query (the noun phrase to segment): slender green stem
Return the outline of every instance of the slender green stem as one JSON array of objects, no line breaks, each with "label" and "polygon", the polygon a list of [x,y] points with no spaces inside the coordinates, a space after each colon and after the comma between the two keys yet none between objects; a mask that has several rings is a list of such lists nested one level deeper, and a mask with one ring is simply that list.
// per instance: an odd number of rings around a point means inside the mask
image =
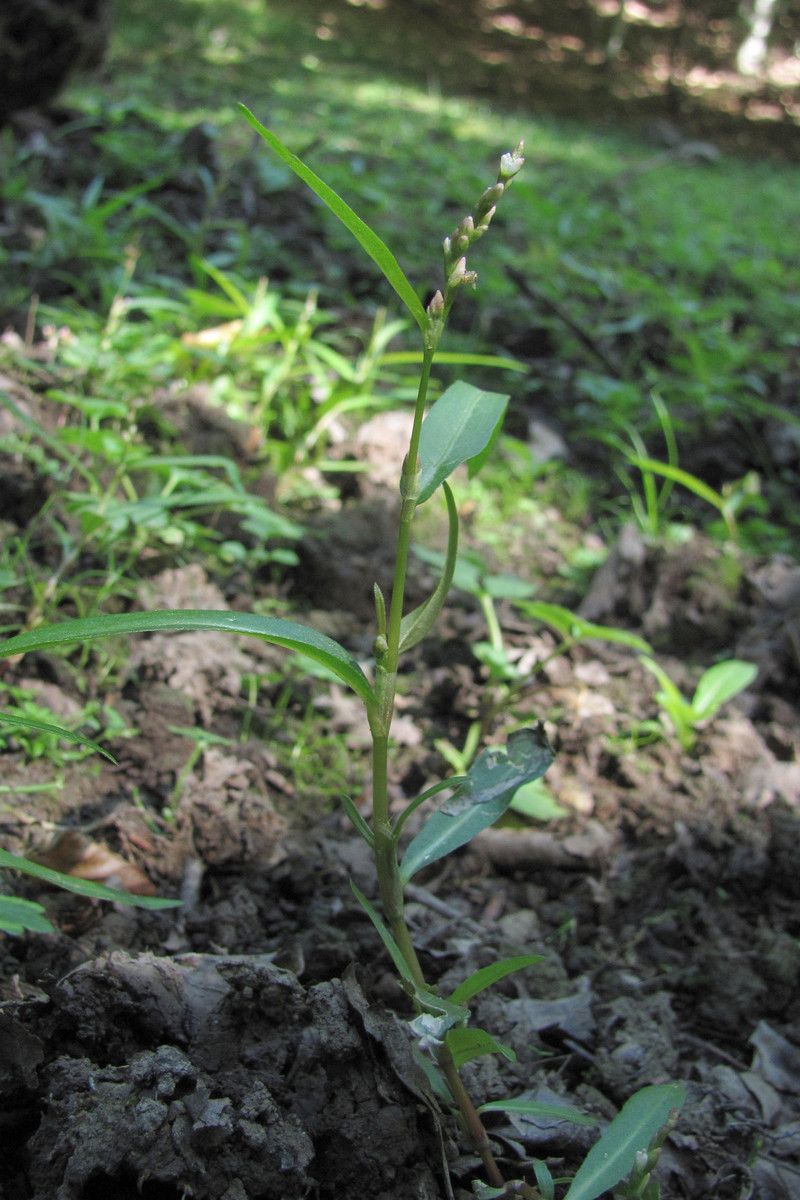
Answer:
[{"label": "slender green stem", "polygon": [[502,632],[492,596],[487,592],[481,591],[478,596],[480,605],[487,625],[492,648],[496,651],[502,652],[504,648]]},{"label": "slender green stem", "polygon": [[450,1090],[451,1094],[461,1113],[473,1144],[483,1163],[490,1185],[497,1188],[503,1187],[505,1183],[494,1158],[484,1126],[465,1088],[454,1062],[450,1051],[445,1043],[438,1054],[438,1062]]},{"label": "slender green stem", "polygon": [[[420,488],[419,443],[435,346],[426,341],[410,442],[401,477],[402,500],[389,619],[385,638],[381,634],[376,640],[375,703],[369,714],[373,745],[372,764],[374,854],[383,911],[395,941],[416,984],[423,990],[429,989],[405,921],[403,887],[400,878],[397,850],[398,832],[392,828],[389,811],[388,780],[388,743],[394,707],[403,607],[412,524]],[[504,1181],[493,1156],[484,1126],[461,1080],[449,1050],[445,1044],[438,1060],[454,1100],[460,1111],[470,1137],[483,1162],[489,1182],[493,1187],[504,1187]]]},{"label": "slender green stem", "polygon": [[386,668],[389,673],[396,673],[399,650],[400,634],[412,521],[416,507],[418,492],[418,481],[415,491],[409,489],[409,483],[417,477],[417,465],[421,428],[426,402],[434,351],[426,348],[424,352],[409,448],[404,465],[402,489],[403,493],[390,612],[389,625],[387,633],[388,651],[386,658]]}]

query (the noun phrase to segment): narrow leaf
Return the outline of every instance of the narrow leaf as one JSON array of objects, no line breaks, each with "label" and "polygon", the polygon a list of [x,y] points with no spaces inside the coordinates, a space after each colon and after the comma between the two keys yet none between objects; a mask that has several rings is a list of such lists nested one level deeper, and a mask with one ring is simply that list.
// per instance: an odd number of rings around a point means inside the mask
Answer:
[{"label": "narrow leaf", "polygon": [[551,1173],[546,1163],[542,1160],[535,1158],[531,1160],[535,1175],[538,1188],[542,1195],[542,1200],[554,1200],[554,1181]]},{"label": "narrow leaf", "polygon": [[336,641],[303,625],[281,619],[221,610],[167,610],[152,612],[138,612],[77,619],[39,628],[0,642],[0,658],[74,641],[82,642],[99,637],[145,632],[213,630],[258,637],[301,653],[326,667],[355,691],[366,704],[372,703],[374,696],[369,683],[355,659]]},{"label": "narrow leaf", "polygon": [[180,906],[181,900],[148,897],[144,897],[71,876],[40,865],[29,860],[12,854],[4,850],[0,850],[0,867],[14,869],[76,894],[97,899],[107,900],[132,906],[150,909],[158,909]]},{"label": "narrow leaf", "polygon": [[637,1151],[647,1149],[652,1138],[665,1123],[671,1111],[680,1108],[685,1098],[685,1087],[679,1083],[646,1087],[631,1097],[589,1153],[573,1179],[565,1200],[596,1200],[604,1192],[613,1187],[631,1171]]},{"label": "narrow leaf", "polygon": [[473,763],[464,782],[431,818],[407,847],[400,869],[401,880],[405,885],[416,872],[470,841],[476,834],[494,823],[507,809],[518,787],[542,776],[554,760],[554,752],[541,726],[516,731],[510,735],[505,749],[494,747],[484,750]]},{"label": "narrow leaf", "polygon": [[371,848],[374,847],[374,836],[371,830],[351,799],[344,794],[341,798],[343,807],[348,817],[358,832],[364,839]]},{"label": "narrow leaf", "polygon": [[[479,366],[510,370],[521,373],[528,373],[531,369],[530,365],[517,360],[501,357],[467,352],[445,351],[437,350],[436,361],[438,365],[454,365]],[[420,364],[423,359],[423,353],[419,351],[397,351],[381,355],[379,361],[381,365],[391,365]]]},{"label": "narrow leaf", "polygon": [[576,1124],[586,1126],[596,1126],[599,1121],[569,1106],[555,1105],[522,1099],[495,1100],[482,1105],[477,1109],[481,1113],[498,1111],[536,1118],[544,1118],[567,1121]]},{"label": "narrow leaf", "polygon": [[481,390],[458,380],[448,388],[430,409],[422,425],[419,452],[422,468],[422,481],[418,503],[424,503],[442,482],[460,465],[478,456],[489,444],[499,427],[508,402],[509,396]]},{"label": "narrow leaf", "polygon": [[323,202],[336,217],[340,220],[378,266],[387,280],[407,307],[424,333],[428,329],[429,319],[419,298],[388,247],[342,198],[296,156],[270,131],[263,126],[246,107],[240,103],[239,107],[246,119],[270,147]]},{"label": "narrow leaf", "polygon": [[442,574],[434,591],[424,603],[402,618],[399,648],[401,652],[413,647],[427,635],[440,613],[451,587],[457,557],[459,524],[457,510],[452,491],[447,483],[443,481],[443,488],[448,510],[449,530],[447,547]]},{"label": "narrow leaf", "polygon": [[448,1030],[445,1040],[457,1070],[471,1059],[489,1054],[499,1053],[512,1062],[516,1060],[516,1055],[510,1047],[498,1042],[482,1029],[463,1027],[459,1027]]},{"label": "narrow leaf", "polygon": [[720,511],[724,511],[726,507],[726,498],[695,476],[684,470],[672,464],[642,456],[631,450],[624,450],[632,465],[643,471],[649,471],[682,485]]},{"label": "narrow leaf", "polygon": [[758,674],[758,669],[755,664],[741,660],[731,659],[716,664],[707,670],[700,679],[692,701],[692,707],[697,721],[714,715],[719,708],[751,684]]},{"label": "narrow leaf", "polygon": [[103,755],[113,763],[117,761],[111,754],[100,745],[81,735],[72,731],[28,717],[12,715],[6,712],[0,711],[0,724],[5,724],[36,729],[76,743],[87,745],[93,750]]},{"label": "narrow leaf", "polygon": [[463,1004],[477,994],[501,979],[512,973],[543,961],[543,955],[525,955],[511,958],[491,964],[476,971],[457,987],[450,997],[451,1003]]},{"label": "narrow leaf", "polygon": [[518,601],[514,600],[515,606],[527,615],[537,620],[541,620],[555,629],[564,637],[569,637],[577,640],[592,639],[599,639],[632,647],[648,654],[651,648],[645,640],[627,631],[597,624],[585,620],[565,607],[547,602],[523,600]]},{"label": "narrow leaf", "polygon": [[395,940],[373,906],[358,888],[351,879],[350,886],[355,896],[373,924],[390,955],[402,979],[412,988],[416,990],[416,984],[408,966]]},{"label": "narrow leaf", "polygon": [[398,837],[403,826],[409,816],[423,803],[438,793],[444,790],[451,790],[465,780],[466,776],[453,776],[434,785],[409,802],[401,815],[397,820],[394,827],[394,836]]}]

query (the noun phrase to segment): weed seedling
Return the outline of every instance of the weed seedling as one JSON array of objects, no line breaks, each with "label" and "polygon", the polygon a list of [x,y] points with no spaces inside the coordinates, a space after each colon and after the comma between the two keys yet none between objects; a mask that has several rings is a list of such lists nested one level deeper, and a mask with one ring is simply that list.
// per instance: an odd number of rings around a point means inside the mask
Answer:
[{"label": "weed seedling", "polygon": [[692,750],[697,740],[697,728],[715,717],[720,708],[752,683],[758,672],[757,666],[749,662],[733,659],[717,663],[703,673],[691,701],[685,697],[659,664],[644,654],[638,661],[656,676],[661,686],[656,698],[661,706],[663,715],[671,726],[681,745],[686,750]]},{"label": "weed seedling", "polygon": [[[509,397],[456,381],[426,410],[431,369],[451,308],[459,292],[477,282],[466,256],[488,229],[498,204],[523,164],[522,147],[502,157],[497,181],[483,192],[472,211],[444,241],[444,283],[425,307],[386,245],[337,194],[245,109],[247,120],[282,161],[321,198],[377,264],[418,325],[422,343],[422,358],[410,439],[399,476],[401,503],[392,589],[388,603],[377,584],[374,588],[376,623],[372,680],[348,651],[334,640],[294,621],[246,613],[211,611],[136,612],[68,621],[12,637],[0,645],[0,657],[113,634],[166,630],[222,630],[254,636],[293,650],[328,668],[360,698],[366,711],[372,740],[372,818],[368,822],[349,799],[343,801],[345,811],[373,854],[382,913],[352,884],[353,892],[374,925],[417,1012],[411,1024],[420,1056],[439,1093],[452,1105],[483,1164],[485,1180],[474,1184],[478,1197],[519,1196],[532,1200],[553,1196],[553,1180],[544,1164],[533,1164],[529,1179],[504,1180],[482,1119],[484,1113],[499,1110],[552,1117],[554,1109],[524,1099],[495,1102],[478,1110],[464,1087],[459,1068],[479,1055],[514,1055],[485,1030],[470,1026],[469,1002],[490,985],[539,961],[539,956],[526,954],[483,966],[445,997],[427,979],[406,923],[404,889],[419,871],[466,844],[505,813],[519,788],[544,776],[554,756],[541,724],[513,731],[504,748],[488,747],[478,754],[464,776],[433,786],[414,798],[396,818],[390,810],[388,786],[391,730],[400,657],[431,631],[453,582],[457,556],[458,512],[447,478],[463,463],[473,472],[480,467],[498,431]],[[641,1165],[637,1157],[684,1099],[681,1085],[667,1084],[637,1092],[614,1121],[573,1178],[565,1200],[593,1200]],[[403,612],[407,567],[415,511],[441,489],[448,514],[448,543],[441,576],[429,599],[411,611]],[[400,841],[410,817],[441,793],[448,793],[403,849]],[[561,1106],[555,1112],[560,1119],[589,1125],[589,1116]]]}]

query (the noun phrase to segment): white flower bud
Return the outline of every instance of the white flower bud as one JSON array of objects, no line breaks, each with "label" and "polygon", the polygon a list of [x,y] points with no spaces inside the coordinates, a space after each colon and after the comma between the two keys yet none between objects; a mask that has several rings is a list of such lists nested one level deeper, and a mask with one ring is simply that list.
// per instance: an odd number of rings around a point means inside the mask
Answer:
[{"label": "white flower bud", "polygon": [[507,182],[517,174],[525,161],[522,153],[525,143],[521,141],[514,151],[502,155],[501,160],[499,178],[502,182]]},{"label": "white flower bud", "polygon": [[475,232],[475,237],[476,239],[481,236],[487,231],[492,218],[496,211],[496,206],[492,206],[483,217]]}]

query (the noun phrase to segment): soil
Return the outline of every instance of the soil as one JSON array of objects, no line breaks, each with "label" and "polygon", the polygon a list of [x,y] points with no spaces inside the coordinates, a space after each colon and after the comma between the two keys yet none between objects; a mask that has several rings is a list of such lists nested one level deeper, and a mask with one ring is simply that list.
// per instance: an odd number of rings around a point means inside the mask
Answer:
[{"label": "soil", "polygon": [[[1,942],[0,1072],[5,1153],[0,1164],[0,1196],[13,1200],[95,1200],[109,1196],[225,1200],[315,1197],[465,1197],[479,1166],[412,1055],[405,1022],[412,1014],[377,936],[351,893],[349,880],[376,897],[368,851],[315,782],[326,736],[347,747],[351,789],[365,776],[367,736],[359,706],[336,684],[317,685],[318,741],[308,737],[309,692],[298,682],[281,710],[278,681],[261,691],[242,741],[243,676],[286,666],[282,651],[250,641],[187,634],[138,638],[113,703],[130,730],[110,745],[118,762],[31,760],[10,745],[1,756],[5,797],[0,822],[4,847],[138,891],[181,896],[182,908],[154,913],[87,900],[26,881],[19,892],[43,903],[58,932]],[[418,877],[409,893],[409,918],[428,978],[446,990],[496,957],[542,953],[543,963],[505,980],[473,1001],[474,1021],[514,1051],[515,1063],[478,1058],[463,1070],[476,1102],[520,1095],[574,1104],[603,1124],[644,1084],[684,1079],[689,1096],[659,1165],[664,1199],[776,1200],[800,1193],[800,718],[797,710],[800,572],[790,562],[747,559],[695,534],[680,546],[651,545],[626,527],[584,599],[585,615],[646,636],[685,693],[713,657],[739,655],[759,664],[756,683],[703,730],[693,751],[643,732],[657,715],[654,681],[627,648],[596,642],[550,661],[531,696],[515,705],[516,721],[543,718],[559,752],[546,780],[563,815],[548,822],[507,821]],[[478,608],[457,592],[437,632],[413,652],[401,690],[393,784],[397,807],[448,771],[433,741],[461,743],[485,684],[469,646],[484,635]],[[372,480],[369,495],[328,507],[320,532],[337,553],[319,555],[320,530],[301,550],[295,588],[309,608],[303,619],[339,637],[363,660],[369,653],[368,613],[340,611],[358,558],[383,571],[374,532],[391,525],[394,500]],[[573,1171],[598,1131],[494,1113],[487,1121],[501,1167],[515,1179],[531,1157],[546,1158],[555,1176]],[[210,579],[200,564],[162,570],[141,585],[137,603],[152,607],[248,607],[264,599],[268,584]],[[22,683],[57,711],[79,703],[78,678],[61,659],[39,654],[5,667],[5,682]],[[526,554],[526,573],[555,583],[567,522],[551,509]],[[543,657],[552,644],[545,630],[500,607],[512,656]],[[191,762],[186,728],[217,734]],[[368,453],[380,456],[381,432],[374,430]],[[492,740],[501,741],[513,722],[503,718]],[[419,564],[416,590],[431,586]]]}]

